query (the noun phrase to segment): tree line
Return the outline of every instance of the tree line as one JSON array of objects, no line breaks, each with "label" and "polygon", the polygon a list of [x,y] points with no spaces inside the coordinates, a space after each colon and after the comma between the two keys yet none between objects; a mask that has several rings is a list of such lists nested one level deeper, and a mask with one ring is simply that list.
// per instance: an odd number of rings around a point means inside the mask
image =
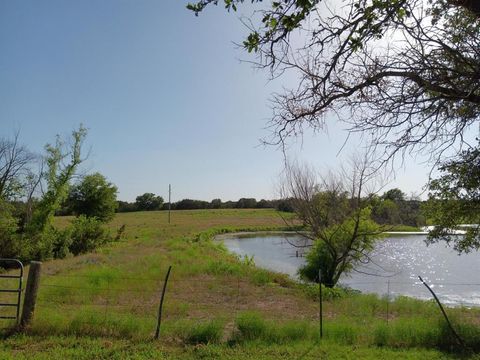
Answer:
[{"label": "tree line", "polygon": [[[422,201],[418,198],[414,196],[410,198],[402,191],[398,187],[387,191],[381,195],[372,195],[370,201],[370,205],[372,209],[372,217],[378,224],[401,225],[416,227],[424,226],[426,223],[426,219],[422,212]],[[280,199],[268,200],[262,199],[258,201],[254,198],[241,198],[237,201],[228,201],[222,202],[221,199],[214,199],[210,201],[187,199],[183,199],[177,202],[172,202],[170,209],[175,210],[218,209],[265,209],[270,208],[285,212],[294,212],[294,208],[290,199]],[[118,207],[117,212],[126,212],[160,210],[168,210],[170,204],[163,202],[163,197],[150,193],[146,193],[136,198],[135,202],[118,201]],[[158,199],[155,201],[142,201],[147,198],[152,199]]]},{"label": "tree line", "polygon": [[135,202],[118,201],[118,212],[150,211],[151,210],[168,210],[170,206],[170,210],[185,210],[208,209],[261,209],[272,208],[284,211],[293,211],[288,202],[282,199],[276,200],[268,200],[262,199],[258,201],[254,198],[241,198],[237,201],[223,201],[218,198],[209,201],[190,199],[185,199],[169,204],[168,202],[164,202],[163,198],[152,193],[146,193],[137,197]]}]

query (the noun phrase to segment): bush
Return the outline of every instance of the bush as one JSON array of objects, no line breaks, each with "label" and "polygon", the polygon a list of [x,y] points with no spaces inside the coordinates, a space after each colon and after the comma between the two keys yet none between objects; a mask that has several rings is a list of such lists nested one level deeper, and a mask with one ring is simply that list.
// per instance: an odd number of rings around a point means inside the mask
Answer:
[{"label": "bush", "polygon": [[315,331],[309,323],[305,321],[291,321],[281,324],[273,325],[269,333],[268,340],[272,343],[288,343],[294,341],[299,341],[311,339]]},{"label": "bush", "polygon": [[70,229],[60,230],[56,229],[51,225],[39,233],[33,234],[22,234],[22,255],[25,260],[42,260],[54,258],[65,258],[70,252],[69,247],[71,243]]},{"label": "bush", "polygon": [[[329,288],[322,285],[322,297],[324,301],[326,301],[343,298],[359,293],[359,291],[346,288],[339,286],[333,288]],[[304,283],[299,286],[307,296],[313,300],[318,301],[319,297],[319,291],[318,284]]]},{"label": "bush", "polygon": [[13,208],[7,203],[1,200],[0,201],[0,257],[7,258],[14,258],[19,257],[21,250],[19,238],[16,233],[18,228],[17,221],[12,214]]},{"label": "bush", "polygon": [[18,230],[18,220],[12,214],[13,207],[5,202],[0,202],[0,257],[7,258],[15,258],[22,261],[41,260],[51,258],[63,258],[69,253],[70,235],[68,231],[60,231],[50,226],[45,228],[44,231],[35,234],[21,233]]},{"label": "bush", "polygon": [[107,230],[102,226],[102,222],[95,218],[91,218],[81,215],[73,221],[70,229],[71,239],[71,243],[68,249],[75,255],[89,252],[109,241],[109,235]]},{"label": "bush", "polygon": [[185,343],[194,345],[201,344],[215,344],[219,343],[222,338],[223,332],[223,323],[217,320],[211,320],[211,321],[200,323],[195,324],[187,323],[181,324],[179,329],[176,330]]},{"label": "bush", "polygon": [[295,341],[302,341],[315,338],[316,334],[317,334],[316,327],[312,327],[310,323],[306,321],[289,321],[282,323],[278,323],[264,319],[258,314],[254,312],[245,312],[238,316],[235,323],[238,330],[237,334],[232,339],[233,342],[238,342],[255,341],[268,343],[283,344]]},{"label": "bush", "polygon": [[236,325],[239,331],[239,336],[241,340],[255,340],[260,338],[264,336],[267,330],[267,325],[264,319],[259,315],[255,313],[247,312],[238,316],[236,320]]},{"label": "bush", "polygon": [[63,230],[54,229],[53,235],[53,244],[52,249],[53,257],[62,259],[63,258],[70,254],[70,248],[72,241],[71,233],[71,229],[68,228]]},{"label": "bush", "polygon": [[375,328],[373,333],[374,339],[373,341],[376,346],[385,346],[389,344],[390,336],[390,331],[389,326],[385,323],[379,323]]}]

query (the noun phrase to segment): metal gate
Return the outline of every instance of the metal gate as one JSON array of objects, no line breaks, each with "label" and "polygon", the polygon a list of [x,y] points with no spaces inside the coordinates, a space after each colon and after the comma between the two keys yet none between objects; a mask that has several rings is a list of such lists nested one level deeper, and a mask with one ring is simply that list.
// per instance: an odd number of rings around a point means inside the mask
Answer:
[{"label": "metal gate", "polygon": [[[0,312],[0,319],[10,319],[19,322],[20,314],[20,308],[23,280],[24,268],[22,262],[16,259],[0,258],[0,267],[3,267],[11,269],[16,269],[17,273],[0,274],[0,308],[13,308],[15,311],[5,315]],[[7,294],[16,294],[13,299]],[[11,282],[15,281],[15,284],[12,286]],[[7,281],[4,279],[9,279],[12,281]],[[14,285],[18,284],[18,286]]]}]

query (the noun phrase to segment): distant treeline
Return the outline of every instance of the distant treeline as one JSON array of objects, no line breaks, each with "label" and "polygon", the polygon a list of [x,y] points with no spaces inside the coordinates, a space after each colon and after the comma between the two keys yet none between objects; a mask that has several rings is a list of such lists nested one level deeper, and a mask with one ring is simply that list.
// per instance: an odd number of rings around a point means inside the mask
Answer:
[{"label": "distant treeline", "polygon": [[[272,208],[289,212],[294,211],[287,200],[268,200],[262,199],[258,201],[254,198],[242,198],[237,201],[226,201],[224,202],[220,199],[214,199],[210,202],[201,200],[185,199],[176,202],[171,203],[171,210],[184,210],[207,209],[251,209]],[[137,197],[137,201],[134,202],[118,201],[118,207],[117,212],[127,212],[155,210],[166,210],[169,208],[169,204],[162,201],[161,203],[157,203],[155,207],[145,207],[142,203],[138,201],[139,197]]]},{"label": "distant treeline", "polygon": [[[400,189],[395,188],[387,191],[382,195],[372,195],[364,199],[368,203],[372,211],[372,219],[379,224],[416,226],[414,227],[424,226],[426,221],[421,208],[423,202],[417,198],[413,197],[409,199]],[[271,208],[286,212],[293,212],[293,208],[290,199],[267,200],[263,199],[258,201],[254,198],[242,198],[237,201],[223,201],[217,198],[209,202],[208,201],[189,199],[184,199],[171,204],[171,210],[178,210],[213,209],[254,209]],[[150,193],[146,193],[137,197],[135,202],[118,201],[118,205],[117,212],[127,212],[157,210],[166,210],[170,207],[168,203],[164,203],[163,198]]]},{"label": "distant treeline", "polygon": [[[381,225],[404,225],[417,227],[424,226],[426,222],[424,215],[422,213],[422,201],[414,197],[409,198],[399,189],[395,188],[387,191],[381,195],[371,195],[363,199],[368,204],[371,209],[372,220]],[[178,210],[215,209],[259,209],[270,208],[286,212],[293,212],[293,208],[291,199],[284,199],[268,200],[262,199],[258,201],[254,198],[241,198],[237,201],[223,201],[219,198],[208,201],[189,199],[185,199],[171,203],[171,210]],[[163,210],[168,210],[169,206],[162,197],[151,193],[146,193],[136,197],[135,202],[117,201],[116,212],[154,211]],[[74,210],[79,206],[74,206],[75,202],[66,201],[56,215],[77,215],[80,213]]]}]

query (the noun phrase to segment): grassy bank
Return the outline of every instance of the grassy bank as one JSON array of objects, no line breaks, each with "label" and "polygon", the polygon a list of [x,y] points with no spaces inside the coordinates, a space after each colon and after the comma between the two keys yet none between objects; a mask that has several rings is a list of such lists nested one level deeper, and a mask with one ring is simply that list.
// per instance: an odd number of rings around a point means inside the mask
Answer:
[{"label": "grassy bank", "polygon": [[[0,342],[0,358],[137,358],[299,358],[380,358],[456,358],[453,353],[458,347],[441,319],[435,304],[407,298],[399,298],[387,304],[387,299],[345,291],[327,291],[324,306],[325,319],[324,338],[318,345],[318,314],[317,287],[297,284],[285,276],[256,268],[250,259],[240,259],[227,252],[222,245],[211,241],[213,235],[226,232],[256,230],[280,230],[285,228],[285,223],[274,210],[201,210],[172,212],[172,224],[167,224],[167,212],[145,212],[118,214],[110,225],[113,231],[126,224],[125,239],[99,249],[95,253],[44,263],[38,305],[34,323],[26,333]],[[461,308],[448,310],[460,332],[471,348],[476,349],[480,333],[476,325],[480,322],[480,311]],[[160,341],[153,341],[160,293],[166,271],[171,264],[172,270],[166,296]],[[58,225],[66,224],[70,218],[58,218]]]}]

